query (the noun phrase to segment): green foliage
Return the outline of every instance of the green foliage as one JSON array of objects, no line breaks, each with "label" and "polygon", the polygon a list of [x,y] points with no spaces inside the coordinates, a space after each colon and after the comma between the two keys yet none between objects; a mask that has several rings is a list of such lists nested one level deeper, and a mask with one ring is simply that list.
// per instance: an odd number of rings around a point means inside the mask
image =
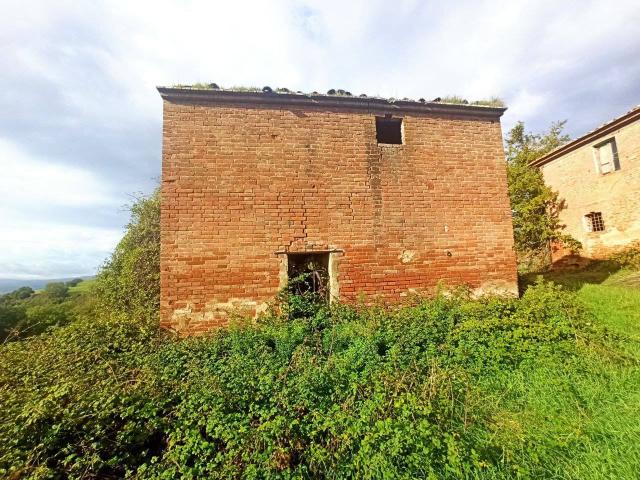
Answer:
[{"label": "green foliage", "polygon": [[69,286],[62,282],[53,282],[47,284],[44,289],[44,293],[51,301],[58,302],[63,301],[68,295]]},{"label": "green foliage", "polygon": [[[640,414],[640,288],[640,277],[636,272],[612,269],[609,262],[601,262],[577,272],[555,271],[545,272],[544,277],[563,284],[572,289],[593,315],[593,325],[610,330],[616,339],[613,351],[624,361],[617,361],[611,358],[611,350],[601,350],[597,344],[586,344],[579,357],[569,362],[556,363],[542,362],[524,375],[509,375],[493,386],[494,394],[487,397],[487,401],[496,403],[502,411],[506,421],[500,423],[503,439],[515,446],[518,438],[526,439],[529,444],[522,453],[521,464],[530,463],[525,457],[554,443],[564,444],[561,450],[551,451],[546,478],[594,479],[615,478],[636,478],[640,467],[640,424],[637,420]],[[517,392],[510,396],[505,392]]]},{"label": "green foliage", "polygon": [[16,336],[14,332],[16,332],[19,325],[23,323],[26,317],[25,309],[20,306],[0,304],[0,341],[4,342],[8,338]]},{"label": "green foliage", "polygon": [[545,184],[541,171],[531,166],[531,162],[568,141],[569,137],[561,133],[565,122],[553,123],[549,131],[542,134],[526,133],[523,122],[518,122],[507,135],[506,144],[508,187],[512,210],[515,244],[520,259],[529,259],[538,257],[548,250],[550,241],[561,243],[574,250],[581,248],[580,242],[562,232],[563,226],[559,219],[559,213],[564,206],[563,201],[559,199],[558,194]]},{"label": "green foliage", "polygon": [[137,198],[130,208],[131,218],[124,236],[109,259],[105,263],[96,280],[95,288],[101,311],[116,315],[126,311],[128,315],[156,318],[159,307],[160,275],[160,194],[158,190],[150,196]]},{"label": "green foliage", "polygon": [[488,99],[484,99],[470,102],[466,99],[462,97],[455,95],[450,95],[441,98],[440,101],[442,103],[454,104],[467,105],[472,105],[494,107],[505,107],[504,101],[498,97],[492,97]]},{"label": "green foliage", "polygon": [[67,281],[66,284],[67,287],[71,288],[75,287],[80,284],[84,280],[81,278],[74,278],[74,279]]},{"label": "green foliage", "polygon": [[623,268],[627,268],[635,270],[640,270],[640,242],[633,242],[632,244],[620,251],[614,254],[609,259],[614,262]]},{"label": "green foliage", "polygon": [[[279,310],[278,312],[282,317],[291,320],[312,316],[317,310],[328,305],[329,293],[327,290],[327,272],[315,268],[312,262],[311,265],[313,272],[303,272],[290,279],[285,289],[279,294],[277,298]],[[313,283],[317,289],[312,288]]]},{"label": "green foliage", "polygon": [[0,436],[3,445],[0,449],[0,475],[9,476],[7,469],[17,478],[50,478],[60,474],[77,478],[99,470],[104,477],[121,468],[109,464],[114,461],[133,462],[144,458],[146,435],[153,433],[155,417],[148,422],[150,403],[145,392],[146,386],[138,384],[138,378],[145,378],[136,371],[141,362],[154,348],[157,331],[140,322],[107,319],[95,322],[84,320],[39,336],[5,345],[0,355]]},{"label": "green foliage", "polygon": [[59,303],[44,305],[36,305],[26,309],[26,317],[24,321],[20,326],[20,336],[22,337],[41,334],[50,328],[62,326],[72,322],[75,317],[74,313],[68,304]]},{"label": "green foliage", "polygon": [[[308,274],[302,274],[279,297],[279,303],[258,322],[245,321],[203,337],[178,340],[158,329],[159,199],[157,194],[134,203],[128,231],[96,280],[71,287],[64,297],[20,289],[0,298],[0,327],[10,341],[0,347],[0,476],[10,478],[510,478],[632,478],[640,468],[640,409],[639,291],[615,284],[610,292],[588,288],[617,278],[611,262],[571,278],[556,278],[578,294],[541,280],[530,284],[521,299],[497,298],[472,299],[463,291],[399,308],[328,305],[324,294],[310,292]],[[616,260],[630,266],[636,254],[628,253]]]},{"label": "green foliage", "polygon": [[26,287],[21,287],[12,292],[0,295],[0,304],[4,305],[8,305],[18,303],[23,300],[27,299],[34,295],[34,291],[31,287],[25,286]]},{"label": "green foliage", "polygon": [[43,333],[52,328],[69,324],[79,316],[91,316],[93,311],[92,295],[88,291],[70,293],[68,288],[64,283],[49,283],[42,292],[35,293],[30,287],[23,287],[0,297],[0,341],[4,342],[18,340]]},{"label": "green foliage", "polygon": [[487,99],[483,99],[474,101],[471,102],[471,105],[487,106],[494,107],[505,107],[506,105],[504,101],[501,98],[494,96]]},{"label": "green foliage", "polygon": [[70,286],[69,292],[72,294],[81,293],[88,293],[93,292],[96,282],[96,278],[94,277],[92,278],[88,278],[84,279],[80,282],[73,286]]},{"label": "green foliage", "polygon": [[[7,345],[0,350],[0,474],[25,478],[80,477],[191,478],[453,478],[548,473],[548,465],[566,454],[566,445],[549,441],[540,449],[520,437],[501,434],[504,411],[485,398],[504,386],[505,380],[528,375],[532,365],[576,365],[575,375],[581,375],[580,354],[593,347],[607,353],[613,343],[609,335],[591,325],[592,320],[573,295],[551,284],[540,283],[529,288],[521,300],[494,298],[471,300],[463,295],[437,298],[394,310],[327,305],[314,299],[304,306],[299,295],[282,295],[280,305],[257,323],[240,324],[205,337],[176,340],[159,331],[155,321],[112,315],[90,320],[81,319],[49,333]],[[501,390],[517,403],[519,393]]]}]

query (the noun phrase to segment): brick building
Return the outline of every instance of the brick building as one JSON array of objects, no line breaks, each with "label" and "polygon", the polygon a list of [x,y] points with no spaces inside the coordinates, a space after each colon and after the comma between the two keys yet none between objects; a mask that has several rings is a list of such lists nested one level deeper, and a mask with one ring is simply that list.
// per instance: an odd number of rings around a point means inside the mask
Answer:
[{"label": "brick building", "polygon": [[476,292],[517,292],[516,267],[500,123],[504,108],[331,95],[159,88],[164,104],[162,187],[161,324],[189,334],[226,324],[231,310],[252,314],[262,311],[290,276],[309,270],[325,272],[322,280],[330,298],[351,301],[361,296],[397,302],[412,292],[432,292],[440,282],[449,285],[467,284]]},{"label": "brick building", "polygon": [[[581,255],[590,258],[602,258],[636,240],[640,240],[640,106],[625,114],[562,146],[532,163],[541,168],[546,183],[559,193],[560,198],[564,199],[566,208],[560,212],[561,222],[566,226],[564,231],[583,243]],[[569,253],[554,246],[552,253],[554,261]]]}]

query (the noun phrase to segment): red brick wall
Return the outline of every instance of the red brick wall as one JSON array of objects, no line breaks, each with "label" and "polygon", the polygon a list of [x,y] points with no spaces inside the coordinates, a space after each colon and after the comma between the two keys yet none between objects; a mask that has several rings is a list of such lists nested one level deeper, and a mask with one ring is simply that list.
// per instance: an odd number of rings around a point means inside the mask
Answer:
[{"label": "red brick wall", "polygon": [[362,294],[398,301],[411,290],[430,292],[441,282],[447,285],[467,284],[478,292],[496,289],[517,292],[517,279],[500,123],[495,119],[416,114],[404,115],[404,145],[379,146],[376,142],[375,115],[365,112],[220,105],[201,105],[164,101],[162,197],[161,302],[162,324],[190,334],[227,323],[233,311],[255,314],[279,291],[286,268],[286,256],[276,252],[314,250],[338,250],[332,256],[336,294],[346,302]]}]

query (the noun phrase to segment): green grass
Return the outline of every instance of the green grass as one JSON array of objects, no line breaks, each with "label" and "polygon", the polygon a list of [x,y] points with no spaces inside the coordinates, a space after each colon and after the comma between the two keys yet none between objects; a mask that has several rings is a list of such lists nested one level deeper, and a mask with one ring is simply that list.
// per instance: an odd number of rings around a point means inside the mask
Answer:
[{"label": "green grass", "polygon": [[[604,382],[588,381],[582,386],[589,413],[585,417],[584,428],[591,441],[584,444],[581,452],[575,458],[567,459],[568,470],[574,473],[574,478],[608,478],[631,479],[640,477],[640,370],[637,364],[631,364],[625,368],[617,368],[601,361]],[[601,324],[620,334],[627,335],[630,341],[620,343],[620,349],[636,360],[640,362],[640,291],[637,273],[619,272],[612,275],[601,283],[584,283],[577,293]]]},{"label": "green grass", "polygon": [[[591,267],[576,271],[554,271],[541,274],[543,278],[561,285],[570,290],[576,291],[579,297],[583,302],[596,317],[601,324],[606,326],[617,332],[631,336],[637,340],[640,333],[640,271],[619,270],[608,262],[601,262]],[[533,282],[538,275],[530,274],[524,277],[525,286]]]},{"label": "green grass", "polygon": [[464,98],[456,95],[450,95],[441,98],[440,102],[448,104],[466,104],[478,106],[499,107],[505,107],[506,105],[504,101],[498,97],[491,97],[487,99],[483,99],[470,102]]},{"label": "green grass", "polygon": [[96,280],[95,278],[87,278],[79,283],[75,286],[69,288],[69,293],[73,294],[74,293],[78,294],[83,293],[89,293],[95,284]]},{"label": "green grass", "polygon": [[[593,315],[597,327],[603,327],[619,336],[610,351],[589,350],[589,362],[577,368],[573,365],[542,364],[520,378],[512,375],[507,382],[507,388],[518,392],[517,403],[504,399],[497,399],[506,417],[512,422],[504,434],[515,438],[519,435],[539,445],[553,443],[559,461],[545,471],[545,477],[580,479],[633,479],[640,477],[640,272],[618,271],[604,261],[590,268],[574,272],[550,272],[542,276],[574,291]],[[566,442],[566,448],[557,449],[558,442]]]},{"label": "green grass", "polygon": [[[612,263],[602,262],[580,271],[544,273],[565,289],[544,282],[527,290],[521,299],[470,299],[463,295],[437,298],[397,309],[336,307],[331,310],[297,296],[284,296],[278,308],[257,323],[240,323],[210,336],[179,341],[158,331],[154,320],[142,321],[138,315],[99,315],[91,309],[91,280],[78,285],[70,297],[55,308],[85,299],[88,305],[75,305],[78,319],[64,326],[0,348],[0,477],[11,471],[23,478],[122,478],[129,472],[137,478],[320,478],[625,479],[640,478],[640,286],[640,272],[618,271]],[[536,280],[533,274],[523,279],[524,286]]]}]

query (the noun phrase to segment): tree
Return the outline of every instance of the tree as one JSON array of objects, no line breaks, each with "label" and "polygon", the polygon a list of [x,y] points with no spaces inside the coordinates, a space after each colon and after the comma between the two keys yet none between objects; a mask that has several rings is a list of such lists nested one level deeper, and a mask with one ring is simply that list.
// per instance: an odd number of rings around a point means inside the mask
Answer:
[{"label": "tree", "polygon": [[68,291],[69,287],[63,282],[53,282],[47,284],[44,289],[44,293],[50,300],[55,301],[61,301],[65,299],[68,295]]},{"label": "tree", "polygon": [[26,316],[25,309],[19,306],[10,306],[0,305],[0,342],[4,342],[7,338],[12,335],[15,329],[24,321]]},{"label": "tree", "polygon": [[13,291],[0,296],[0,305],[13,305],[31,297],[35,292],[31,287],[25,286],[26,287],[21,287]]},{"label": "tree", "polygon": [[505,141],[507,164],[508,187],[512,210],[515,244],[521,266],[527,269],[527,264],[537,263],[532,259],[546,258],[550,243],[561,243],[574,251],[581,247],[580,243],[568,235],[562,233],[563,226],[559,219],[559,213],[563,207],[563,202],[553,190],[545,184],[542,173],[538,168],[531,166],[531,162],[570,140],[562,131],[566,122],[554,122],[548,131],[541,134],[533,134],[525,131],[524,122],[518,122],[509,132]]},{"label": "tree", "polygon": [[18,300],[22,300],[26,299],[30,297],[35,293],[33,289],[32,288],[28,286],[24,286],[19,288],[11,293],[11,294],[14,298]]},{"label": "tree", "polygon": [[125,235],[116,247],[113,253],[103,266],[97,278],[96,287],[99,305],[108,312],[142,315],[148,318],[157,318],[159,308],[160,278],[160,193],[157,189],[151,196],[137,198],[130,207],[131,215]]}]

